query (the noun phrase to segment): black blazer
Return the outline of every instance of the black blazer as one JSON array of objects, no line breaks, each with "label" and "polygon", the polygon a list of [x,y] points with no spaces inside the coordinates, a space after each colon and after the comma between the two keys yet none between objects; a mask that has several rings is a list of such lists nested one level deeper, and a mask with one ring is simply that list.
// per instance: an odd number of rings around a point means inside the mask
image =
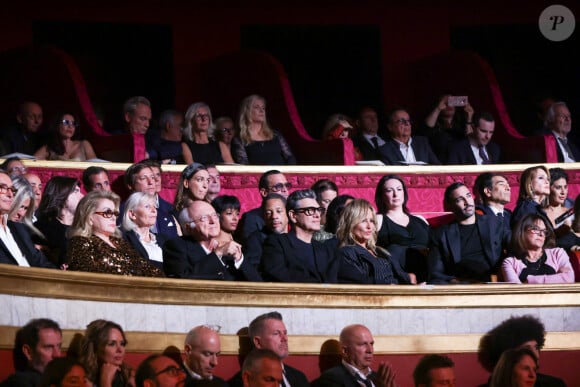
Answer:
[{"label": "black blazer", "polygon": [[[285,376],[289,383],[291,387],[309,387],[310,385],[304,373],[286,364],[283,364]],[[229,387],[243,387],[242,373],[239,371],[228,381]]]},{"label": "black blazer", "polygon": [[265,226],[265,222],[262,216],[262,211],[260,207],[248,211],[243,214],[241,218],[235,234],[235,240],[240,242],[244,246],[249,237],[252,233],[258,230],[262,230]]},{"label": "black blazer", "polygon": [[[9,229],[22,253],[31,267],[52,268],[57,268],[50,262],[49,262],[42,252],[35,247],[30,235],[30,232],[25,224],[9,221],[7,223]],[[6,246],[3,240],[0,239],[0,263],[17,265],[17,262]]]},{"label": "black blazer", "polygon": [[[477,205],[476,208],[477,213],[481,215],[489,216],[493,217],[497,217],[497,216],[488,205]],[[504,227],[511,228],[511,221],[512,211],[506,208],[504,208],[503,215],[503,219],[502,217]]]},{"label": "black blazer", "polygon": [[226,265],[223,264],[215,253],[207,254],[201,245],[189,236],[182,236],[170,240],[165,243],[163,250],[163,266],[165,274],[169,277],[197,279],[220,280],[253,281],[261,281],[261,278],[254,266],[245,259],[239,269],[234,267],[233,257],[224,256],[222,259]]},{"label": "black blazer", "polygon": [[[560,147],[558,139],[551,130],[547,129],[545,129],[543,134],[548,134],[553,136],[555,140],[556,144],[554,145],[556,146],[557,158],[558,162],[564,162],[564,157]],[[569,146],[573,156],[576,162],[580,162],[580,151],[572,139],[568,135],[568,139],[567,143]]]},{"label": "black blazer", "polygon": [[358,133],[353,139],[354,146],[358,148],[361,153],[363,160],[380,160],[381,158],[380,152],[364,137],[362,133]]},{"label": "black blazer", "polygon": [[[364,248],[358,245],[347,245],[338,249],[337,254],[337,258],[339,262],[338,279],[339,283],[373,284],[410,283],[409,275],[402,269],[398,261],[386,256],[383,252],[381,248],[377,249],[378,256],[374,257],[371,253]],[[379,272],[384,271],[384,278],[380,278]],[[379,265],[383,262],[383,266]]]},{"label": "black blazer", "polygon": [[[462,260],[461,245],[459,227],[457,221],[434,230],[433,234],[428,258],[429,274],[429,282],[442,284],[449,283],[452,279],[456,278],[455,265]],[[481,259],[487,262],[492,269],[491,273],[496,272],[500,265],[503,249],[508,246],[511,238],[511,229],[502,226],[501,221],[494,217],[476,215],[476,226],[479,232],[482,244],[484,255]]]},{"label": "black blazer", "polygon": [[318,283],[337,283],[337,278],[338,262],[335,258],[334,251],[324,244],[318,241],[312,240],[312,244],[315,256],[315,267],[301,257],[297,253],[297,247],[300,242],[294,233],[292,232],[286,234],[272,234],[264,241],[261,263],[261,270],[265,281],[279,282]]},{"label": "black blazer", "polygon": [[[468,165],[476,165],[476,160],[473,154],[469,140],[467,138],[460,141],[453,146],[450,150],[447,164]],[[489,142],[485,147],[489,159],[491,164],[497,164],[500,160],[500,146],[493,142]]]},{"label": "black blazer", "polygon": [[[416,160],[435,165],[441,164],[439,160],[434,153],[426,137],[420,136],[413,136],[412,138],[411,147],[415,155]],[[404,162],[404,158],[400,150],[400,147],[398,142],[391,138],[387,140],[383,146],[379,147],[380,159],[382,162],[388,165],[398,165]]]},{"label": "black blazer", "polygon": [[[138,252],[141,256],[149,261],[149,263],[153,265],[163,271],[163,263],[158,261],[150,260],[147,251],[143,245],[140,241],[138,234],[133,230],[130,231],[123,231],[123,238],[132,246],[134,250]],[[157,244],[162,248],[167,240],[163,234],[155,234]]]},{"label": "black blazer", "polygon": [[321,374],[319,378],[313,381],[312,386],[315,387],[360,387],[361,385],[348,369],[342,364],[328,370]]},{"label": "black blazer", "polygon": [[228,383],[224,380],[214,375],[211,380],[207,379],[198,380],[193,378],[189,372],[185,367],[183,363],[181,363],[181,368],[184,372],[186,376],[185,383],[185,387],[229,387]]}]

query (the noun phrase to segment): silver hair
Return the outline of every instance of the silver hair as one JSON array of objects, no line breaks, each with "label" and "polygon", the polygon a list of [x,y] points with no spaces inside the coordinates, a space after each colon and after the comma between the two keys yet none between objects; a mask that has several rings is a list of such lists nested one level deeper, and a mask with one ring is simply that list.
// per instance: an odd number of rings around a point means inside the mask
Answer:
[{"label": "silver hair", "polygon": [[143,203],[148,200],[152,201],[156,206],[156,197],[150,194],[142,192],[135,192],[130,195],[125,203],[123,216],[122,221],[122,229],[125,231],[131,231],[137,229],[139,226],[131,219],[129,215],[130,211],[134,210]]},{"label": "silver hair", "polygon": [[150,102],[146,97],[140,96],[135,96],[130,98],[126,101],[125,102],[123,106],[123,113],[127,113],[132,114],[136,111],[138,105],[141,104],[151,107],[151,103]]},{"label": "silver hair", "polygon": [[213,136],[214,126],[211,110],[207,104],[203,102],[197,102],[191,105],[190,105],[185,114],[184,120],[186,125],[183,130],[184,137],[190,141],[193,141],[192,127],[191,122],[194,118],[196,113],[199,108],[205,108],[208,110],[209,118],[209,124],[208,135],[210,138]]},{"label": "silver hair", "polygon": [[544,125],[546,128],[550,128],[550,124],[555,121],[555,108],[558,106],[562,106],[567,108],[567,107],[566,103],[562,101],[559,101],[554,103],[549,107],[544,120]]}]

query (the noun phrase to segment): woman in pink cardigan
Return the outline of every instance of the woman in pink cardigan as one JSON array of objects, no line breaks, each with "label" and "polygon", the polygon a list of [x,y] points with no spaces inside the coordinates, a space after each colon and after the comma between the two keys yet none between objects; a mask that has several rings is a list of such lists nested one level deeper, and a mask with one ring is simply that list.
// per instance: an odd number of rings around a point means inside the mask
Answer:
[{"label": "woman in pink cardigan", "polygon": [[516,256],[506,258],[502,264],[502,272],[504,281],[514,283],[528,283],[532,284],[555,283],[574,283],[574,273],[568,256],[565,250],[561,248],[554,248],[554,234],[549,221],[539,214],[532,213],[526,215],[515,225],[512,237],[512,249]]}]

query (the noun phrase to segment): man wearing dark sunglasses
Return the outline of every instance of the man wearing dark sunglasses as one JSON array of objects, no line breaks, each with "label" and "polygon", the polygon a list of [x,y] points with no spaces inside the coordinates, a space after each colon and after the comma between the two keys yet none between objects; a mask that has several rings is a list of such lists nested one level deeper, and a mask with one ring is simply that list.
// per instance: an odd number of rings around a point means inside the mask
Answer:
[{"label": "man wearing dark sunglasses", "polygon": [[26,225],[8,220],[8,216],[16,191],[9,176],[4,172],[0,172],[0,263],[10,264],[27,267],[33,267],[56,268],[53,264],[49,262],[41,251],[36,248],[30,236],[30,232]]},{"label": "man wearing dark sunglasses", "polygon": [[289,220],[291,224],[291,231],[286,234],[273,234],[268,237],[264,244],[261,264],[264,280],[276,282],[299,282],[322,283],[335,283],[337,278],[337,263],[333,249],[329,246],[312,239],[313,234],[320,230],[320,219],[324,212],[324,208],[319,205],[316,199],[316,194],[310,189],[296,191],[289,195],[286,206]]},{"label": "man wearing dark sunglasses", "polygon": [[[285,176],[278,170],[270,170],[262,174],[259,181],[259,191],[262,198],[264,198],[270,193],[276,193],[286,198],[287,198],[290,193],[292,186],[287,180]],[[250,234],[258,230],[262,230],[265,224],[264,220],[262,216],[262,211],[261,207],[257,207],[243,214],[239,224],[236,239],[244,245]]]}]

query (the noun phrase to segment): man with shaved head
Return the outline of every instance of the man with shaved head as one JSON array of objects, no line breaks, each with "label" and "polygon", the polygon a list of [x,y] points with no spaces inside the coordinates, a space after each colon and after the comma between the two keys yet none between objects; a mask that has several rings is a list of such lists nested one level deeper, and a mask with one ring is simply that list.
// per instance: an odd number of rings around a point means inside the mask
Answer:
[{"label": "man with shaved head", "polygon": [[375,373],[371,368],[374,357],[374,340],[370,331],[366,326],[359,324],[346,326],[341,332],[339,337],[343,357],[342,364],[326,371],[313,383],[314,386],[321,387],[396,387],[395,375],[390,365],[382,362]]},{"label": "man with shaved head", "polygon": [[186,374],[186,382],[188,386],[193,386],[199,384],[207,385],[210,380],[212,386],[221,387],[228,387],[227,383],[222,379],[214,375],[214,371],[218,364],[218,358],[221,352],[221,345],[218,331],[213,327],[206,325],[199,325],[190,330],[185,339],[184,348],[185,357],[182,366]]}]

